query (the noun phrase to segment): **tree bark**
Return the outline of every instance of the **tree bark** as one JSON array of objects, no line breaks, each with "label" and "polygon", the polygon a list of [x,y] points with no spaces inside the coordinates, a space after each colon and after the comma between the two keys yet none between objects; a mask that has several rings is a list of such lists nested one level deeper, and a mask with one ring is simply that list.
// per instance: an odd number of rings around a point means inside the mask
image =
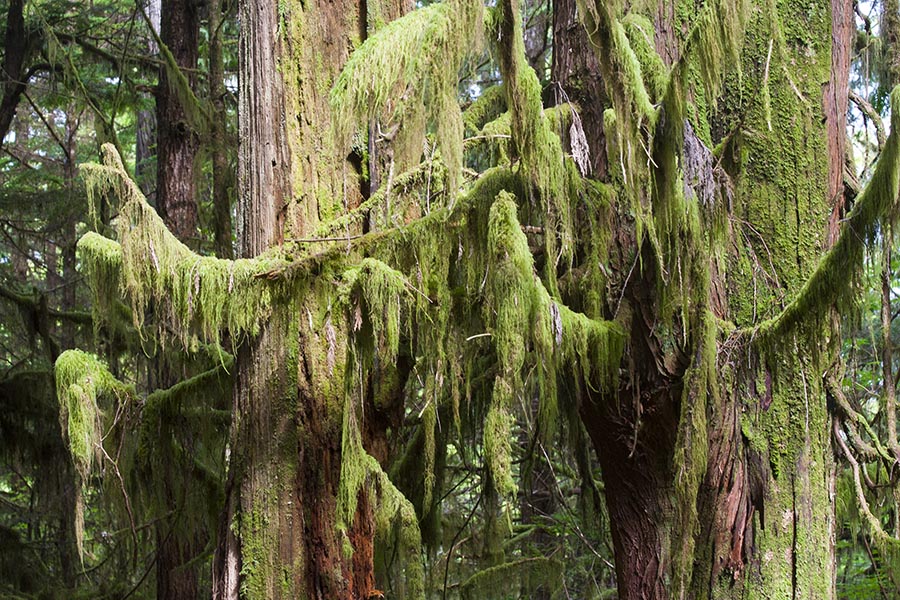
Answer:
[{"label": "tree bark", "polygon": [[[197,110],[183,105],[173,86],[179,85],[171,81],[164,65],[160,70],[160,77],[157,92],[157,207],[167,226],[180,240],[187,241],[197,236],[198,216],[195,175],[195,163],[200,145],[200,139],[194,123],[190,122],[185,110]],[[160,38],[169,49],[192,89],[196,88],[196,72],[199,49],[199,5],[191,0],[163,0],[161,10]]]},{"label": "tree bark", "polygon": [[[580,401],[581,416],[601,464],[615,552],[618,589],[621,598],[736,598],[741,597],[832,598],[834,594],[834,466],[822,375],[834,357],[833,345],[817,351],[801,333],[780,341],[778,347],[760,348],[749,338],[731,337],[716,324],[715,375],[700,391],[690,386],[704,349],[696,331],[668,332],[660,317],[662,290],[654,254],[646,240],[637,257],[626,250],[634,240],[627,219],[616,220],[614,275],[622,286],[620,304],[611,303],[608,313],[626,326],[628,344],[619,389],[600,394],[598,384],[588,386]],[[719,320],[750,328],[773,316],[800,290],[836,231],[834,214],[843,214],[842,180],[850,42],[848,4],[821,0],[803,11],[780,5],[776,19],[762,18],[768,7],[751,7],[742,54],[742,78],[728,78],[716,111],[687,113],[693,127],[709,127],[708,147],[724,141],[720,163],[733,187],[721,187],[716,201],[728,207],[730,244],[723,261],[709,256],[711,279],[707,298],[689,309],[687,321],[695,325],[707,310]],[[594,50],[565,29],[571,8],[564,2],[556,4],[554,78],[573,90],[610,84],[598,81],[598,69],[585,69]],[[656,49],[667,64],[677,60],[691,24],[682,9],[695,3],[660,2],[656,14]],[[705,471],[695,492],[685,496],[682,452],[703,461]],[[601,117],[583,118],[591,150],[602,146]],[[816,340],[839,337],[835,323],[820,323]],[[804,42],[782,40],[785,30],[804,32]],[[691,102],[703,100],[703,88],[696,83]],[[592,100],[575,95],[586,115]]]},{"label": "tree bark", "polygon": [[[373,514],[371,504],[364,491],[347,535],[353,556],[346,551],[337,526],[337,495],[340,477],[346,345],[345,318],[316,303],[316,285],[331,285],[322,281],[293,294],[288,310],[278,310],[263,327],[260,335],[238,349],[226,511],[214,565],[214,598],[369,598],[375,591]],[[241,257],[254,257],[288,238],[310,236],[319,222],[359,203],[361,188],[356,171],[333,140],[328,90],[348,57],[352,42],[366,38],[366,12],[356,0],[279,4],[258,0],[241,2],[238,183],[238,244]]]},{"label": "tree bark", "polygon": [[554,95],[555,105],[570,101],[578,106],[586,139],[590,152],[591,176],[602,181],[607,175],[606,139],[603,128],[603,110],[608,103],[604,83],[599,74],[599,66],[577,11],[577,0],[559,0],[553,4],[553,37],[554,49],[552,55],[551,80],[551,91]]}]

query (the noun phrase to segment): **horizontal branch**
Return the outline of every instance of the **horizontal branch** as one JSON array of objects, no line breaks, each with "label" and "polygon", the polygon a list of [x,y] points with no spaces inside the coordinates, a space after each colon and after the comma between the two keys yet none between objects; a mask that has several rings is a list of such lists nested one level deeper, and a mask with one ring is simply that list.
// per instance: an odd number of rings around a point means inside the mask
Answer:
[{"label": "horizontal branch", "polygon": [[762,338],[778,338],[793,330],[797,325],[811,318],[821,318],[826,310],[833,308],[848,309],[854,307],[862,273],[864,250],[874,240],[880,227],[896,222],[898,215],[897,195],[900,190],[900,85],[891,92],[892,115],[891,120],[891,131],[870,181],[861,193],[847,218],[835,244],[826,254],[796,296],[779,315],[758,325],[756,329]]}]

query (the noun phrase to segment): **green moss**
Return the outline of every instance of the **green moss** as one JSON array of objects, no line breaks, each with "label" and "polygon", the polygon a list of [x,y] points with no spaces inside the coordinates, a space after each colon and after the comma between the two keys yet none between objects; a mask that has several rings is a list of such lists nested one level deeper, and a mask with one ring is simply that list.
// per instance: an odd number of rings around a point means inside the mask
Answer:
[{"label": "green moss", "polygon": [[537,76],[526,61],[520,7],[517,0],[509,0],[499,5],[499,57],[511,119],[511,132],[515,155],[521,159],[524,172],[539,194],[545,229],[544,242],[548,260],[545,275],[548,284],[555,293],[557,261],[570,265],[573,254],[572,196],[566,175],[566,160],[559,137],[552,129],[550,120],[542,113],[541,86]]},{"label": "green moss", "polygon": [[485,89],[481,93],[462,114],[467,134],[471,135],[481,131],[482,127],[506,111],[506,91],[503,85],[492,85]]},{"label": "green moss", "polygon": [[[101,307],[108,303],[112,290],[123,289],[131,305],[134,324],[139,330],[144,324],[144,313],[152,306],[165,323],[174,330],[184,345],[188,348],[194,335],[217,344],[223,334],[228,334],[234,344],[258,331],[259,325],[271,312],[273,285],[261,276],[284,262],[276,251],[252,260],[244,259],[232,261],[196,255],[171,234],[125,171],[113,146],[105,145],[103,165],[87,165],[82,168],[91,198],[101,194],[114,194],[121,200],[116,224],[118,244],[94,234],[86,234],[79,243],[79,249],[86,260],[96,300]],[[165,328],[159,331],[160,339],[165,339]]]},{"label": "green moss", "polygon": [[403,597],[421,599],[425,597],[425,579],[421,553],[422,544],[418,521],[414,508],[407,498],[395,487],[376,460],[364,450],[361,440],[354,402],[348,393],[344,408],[342,432],[341,470],[338,494],[336,525],[345,550],[345,558],[352,554],[352,545],[346,535],[356,515],[359,495],[366,492],[374,501],[376,534],[381,541],[395,548],[403,567],[405,593]]},{"label": "green moss", "polygon": [[[369,319],[380,348],[386,351],[382,359],[389,363],[393,362],[397,356],[400,339],[400,327],[401,303],[411,296],[413,288],[403,274],[374,258],[368,257],[344,272],[342,278],[345,286],[342,296],[344,303],[350,306],[352,302],[349,296],[350,292],[358,287],[368,307]],[[354,323],[354,329],[359,329],[361,323]]]},{"label": "green moss", "polygon": [[[132,388],[118,381],[96,356],[77,350],[67,350],[58,357],[55,364],[56,392],[59,405],[59,415],[60,427],[78,473],[82,485],[88,481],[96,457],[102,455],[102,415],[98,400],[105,396],[113,398],[117,404],[122,404],[134,393]],[[84,506],[79,485],[77,492],[75,530],[76,544],[79,554],[83,560],[84,520]]]},{"label": "green moss", "polygon": [[655,30],[649,19],[635,13],[630,13],[622,18],[622,23],[631,48],[640,66],[640,70],[643,81],[651,102],[658,103],[662,99],[668,79],[669,74],[668,69],[656,51],[654,42]]},{"label": "green moss", "polygon": [[720,405],[716,356],[718,347],[714,315],[707,311],[702,320],[695,360],[684,376],[684,389],[681,400],[681,410],[673,460],[677,514],[671,551],[675,596],[688,594],[694,565],[694,545],[700,531],[700,523],[697,512],[697,499],[700,495],[700,487],[707,472],[708,450],[708,432],[707,413]]},{"label": "green moss", "polygon": [[504,599],[512,596],[519,597],[534,597],[541,589],[546,593],[554,593],[563,586],[564,567],[556,560],[544,557],[535,557],[511,561],[479,571],[464,582],[461,587],[461,598],[468,600],[477,600]]},{"label": "green moss", "polygon": [[[368,39],[352,54],[331,91],[331,103],[336,115],[335,121],[340,139],[349,140],[357,127],[370,121],[378,121],[383,129],[403,128],[407,122],[420,122],[424,116],[435,123],[439,148],[448,170],[450,189],[455,191],[458,185],[462,162],[463,121],[457,99],[457,72],[465,57],[477,49],[481,39],[482,3],[474,0],[453,0],[423,7],[389,23]],[[419,156],[423,141],[421,136],[412,136],[405,141]],[[397,154],[408,154],[407,149],[399,148]]]}]

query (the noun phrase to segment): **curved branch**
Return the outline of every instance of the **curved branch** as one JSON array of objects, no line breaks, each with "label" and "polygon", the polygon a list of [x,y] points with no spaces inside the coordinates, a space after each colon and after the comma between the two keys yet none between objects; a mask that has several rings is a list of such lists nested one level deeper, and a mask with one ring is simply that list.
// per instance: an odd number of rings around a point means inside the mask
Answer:
[{"label": "curved branch", "polygon": [[879,228],[896,222],[899,214],[897,200],[900,189],[900,85],[891,92],[891,131],[870,181],[861,193],[834,245],[826,254],[796,296],[779,315],[758,325],[757,329],[761,339],[771,340],[780,338],[808,319],[820,319],[829,308],[848,309],[854,307],[862,273],[863,257],[866,246],[874,240]]}]

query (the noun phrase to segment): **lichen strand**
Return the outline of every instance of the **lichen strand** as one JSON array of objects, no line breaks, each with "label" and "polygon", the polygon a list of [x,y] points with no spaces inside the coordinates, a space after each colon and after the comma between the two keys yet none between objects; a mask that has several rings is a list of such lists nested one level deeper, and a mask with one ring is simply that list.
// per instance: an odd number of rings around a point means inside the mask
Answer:
[{"label": "lichen strand", "polygon": [[[420,122],[424,116],[435,125],[439,149],[448,170],[449,190],[457,190],[462,163],[463,121],[457,99],[457,73],[465,58],[480,47],[484,5],[479,0],[449,0],[418,9],[388,24],[364,42],[350,57],[331,90],[331,104],[335,112],[338,138],[346,145],[352,135],[370,121],[377,121],[384,132],[394,131],[409,122]],[[396,154],[420,156],[423,140],[419,135],[404,138],[413,151],[403,148],[396,149]]]},{"label": "lichen strand", "polygon": [[[259,276],[283,263],[276,251],[252,260],[223,260],[195,254],[173,236],[127,174],[115,149],[110,145],[103,145],[103,165],[86,165],[83,169],[90,197],[105,193],[118,197],[120,203],[116,226],[118,237],[118,253],[115,243],[95,234],[86,234],[78,244],[83,257],[90,263],[88,269],[99,305],[109,302],[110,292],[120,288],[124,290],[131,306],[134,324],[139,330],[144,324],[144,315],[151,305],[162,322],[171,327],[186,347],[195,337],[216,344],[227,333],[234,344],[258,331],[260,322],[270,314],[273,295],[273,285]],[[160,327],[160,338],[165,340],[165,328]]]},{"label": "lichen strand", "polygon": [[409,501],[394,485],[382,469],[377,460],[366,452],[363,446],[359,429],[356,402],[353,394],[348,393],[344,408],[342,432],[342,451],[336,525],[343,544],[345,558],[351,556],[354,550],[347,534],[356,514],[359,495],[366,492],[377,499],[375,514],[377,537],[387,545],[395,548],[404,574],[403,585],[405,592],[402,597],[420,599],[425,598],[425,579],[421,551],[421,535],[414,507]]},{"label": "lichen strand", "polygon": [[522,168],[539,194],[545,221],[544,243],[548,259],[545,276],[548,286],[556,294],[556,267],[561,258],[567,266],[571,264],[573,255],[572,190],[569,189],[565,157],[560,139],[542,110],[541,87],[536,74],[526,61],[520,7],[518,0],[507,0],[498,4],[499,18],[499,55],[501,72],[504,79],[511,122],[512,140],[516,155],[522,160]]},{"label": "lichen strand", "polygon": [[[502,190],[490,210],[487,237],[487,272],[483,318],[491,335],[499,366],[484,427],[484,439],[486,460],[497,490],[504,498],[516,492],[511,469],[512,409],[515,399],[525,391],[522,375],[529,349],[533,349],[532,359],[538,366],[541,404],[539,427],[546,432],[555,430],[558,411],[555,386],[557,364],[570,366],[575,375],[600,385],[614,385],[623,348],[623,335],[617,324],[590,319],[554,300],[534,272],[533,259],[517,218],[515,196]],[[532,332],[523,339],[523,332]]]},{"label": "lichen strand", "polygon": [[[58,357],[54,367],[61,430],[66,441],[82,485],[86,483],[96,458],[102,455],[101,440],[103,433],[101,420],[102,416],[98,401],[102,396],[110,396],[118,404],[124,403],[133,392],[132,388],[118,381],[96,356],[77,350],[67,350]],[[84,552],[84,507],[80,485],[76,491],[76,507],[75,532],[77,549],[83,560]]]}]

